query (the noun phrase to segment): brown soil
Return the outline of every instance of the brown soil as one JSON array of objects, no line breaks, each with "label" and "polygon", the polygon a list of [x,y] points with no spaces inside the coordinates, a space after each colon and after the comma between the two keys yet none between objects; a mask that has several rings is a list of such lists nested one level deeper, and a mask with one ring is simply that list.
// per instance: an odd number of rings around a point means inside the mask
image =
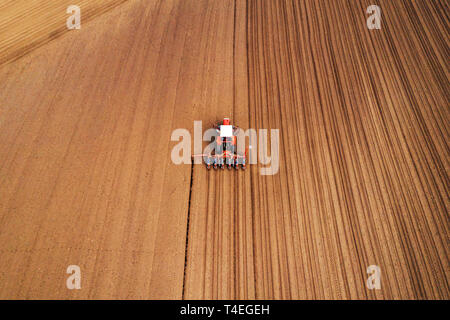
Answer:
[{"label": "brown soil", "polygon": [[[81,1],[90,11],[79,30],[65,31],[65,0],[44,8],[35,1],[4,1],[0,3],[0,222],[0,298],[63,299],[97,298],[188,299],[449,299],[449,221],[449,39],[446,1],[377,1],[382,9],[382,30],[366,29],[368,0],[352,1],[167,0]],[[261,164],[250,166],[247,171],[207,171],[202,165],[174,165],[169,157],[176,142],[169,141],[173,129],[186,128],[193,133],[193,120],[203,120],[203,129],[226,115],[242,128],[280,129],[280,171],[274,176],[260,176]],[[67,266],[80,265],[82,274],[82,290],[66,289]],[[378,265],[381,270],[381,291],[366,288],[368,265]],[[24,7],[31,18],[23,21]],[[36,22],[40,27],[29,32]]]}]

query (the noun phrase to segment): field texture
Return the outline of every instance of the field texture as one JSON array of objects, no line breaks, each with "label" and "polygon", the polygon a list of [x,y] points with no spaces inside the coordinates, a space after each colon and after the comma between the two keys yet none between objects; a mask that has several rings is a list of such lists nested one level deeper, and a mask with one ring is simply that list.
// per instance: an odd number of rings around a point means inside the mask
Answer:
[{"label": "field texture", "polygon": [[[107,0],[79,0],[82,11],[82,30],[66,30],[67,8],[73,1],[0,1],[0,298],[55,299],[389,299],[450,299],[449,216],[450,107],[448,2],[435,0],[378,0],[382,15],[381,30],[369,30],[366,25],[368,0]],[[227,115],[242,129],[278,129],[280,166],[276,175],[260,175],[263,164],[250,165],[246,171],[207,171],[203,165],[174,164],[171,160],[173,129],[184,128],[193,133],[194,120],[202,121],[204,130]],[[368,266],[377,264],[381,271],[381,290],[369,290],[366,285]],[[81,290],[69,290],[66,286],[68,265],[81,267]]]}]

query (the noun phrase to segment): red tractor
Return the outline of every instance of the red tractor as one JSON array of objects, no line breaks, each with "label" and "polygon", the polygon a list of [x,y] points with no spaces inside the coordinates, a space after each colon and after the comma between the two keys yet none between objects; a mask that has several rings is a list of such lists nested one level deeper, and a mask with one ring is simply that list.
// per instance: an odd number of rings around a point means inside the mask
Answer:
[{"label": "red tractor", "polygon": [[245,170],[246,166],[246,154],[242,155],[237,155],[237,141],[236,134],[239,128],[230,124],[230,119],[225,117],[223,121],[218,123],[215,128],[218,134],[215,138],[215,143],[214,154],[210,154],[194,155],[194,157],[199,156],[203,157],[208,170],[212,167],[215,169],[219,168],[224,169],[226,165],[228,169],[235,168],[236,170],[240,167]]}]

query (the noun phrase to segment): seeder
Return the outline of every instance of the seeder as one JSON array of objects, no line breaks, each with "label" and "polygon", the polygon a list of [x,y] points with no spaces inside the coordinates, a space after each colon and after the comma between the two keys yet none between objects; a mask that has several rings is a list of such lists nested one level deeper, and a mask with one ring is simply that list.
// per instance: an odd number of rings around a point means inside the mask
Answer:
[{"label": "seeder", "polygon": [[219,168],[224,169],[226,165],[228,169],[234,168],[237,170],[241,167],[244,171],[246,167],[246,151],[243,155],[237,154],[237,141],[236,132],[240,129],[230,124],[229,118],[225,118],[222,122],[216,125],[215,129],[217,130],[218,134],[215,139],[214,146],[214,154],[205,154],[193,155],[193,157],[203,157],[205,163],[208,170],[212,168],[217,169]]}]

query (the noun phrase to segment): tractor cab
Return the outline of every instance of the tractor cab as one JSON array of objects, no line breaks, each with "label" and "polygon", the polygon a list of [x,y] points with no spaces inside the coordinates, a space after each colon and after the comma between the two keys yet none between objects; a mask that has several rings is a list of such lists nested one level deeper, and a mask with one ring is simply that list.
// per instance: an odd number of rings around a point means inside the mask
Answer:
[{"label": "tractor cab", "polygon": [[229,168],[233,167],[235,164],[236,140],[235,131],[237,128],[230,124],[229,118],[224,118],[222,124],[219,124],[216,129],[219,133],[216,138],[215,155],[223,155],[218,161],[217,165],[222,168],[223,168],[225,164]]}]

